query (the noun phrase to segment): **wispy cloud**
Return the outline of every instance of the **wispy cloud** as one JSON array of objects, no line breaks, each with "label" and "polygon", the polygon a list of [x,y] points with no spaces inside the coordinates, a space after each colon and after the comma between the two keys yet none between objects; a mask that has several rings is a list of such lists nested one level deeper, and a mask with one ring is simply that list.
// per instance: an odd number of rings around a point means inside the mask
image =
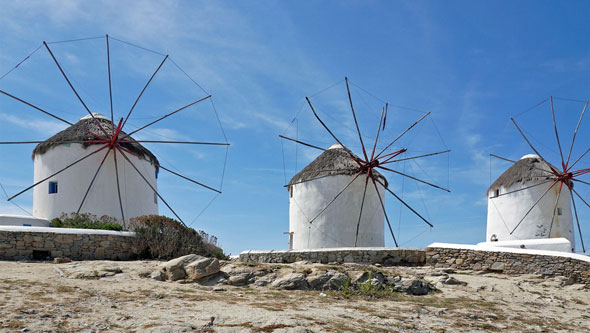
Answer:
[{"label": "wispy cloud", "polygon": [[47,120],[31,119],[27,119],[18,117],[8,114],[4,113],[0,113],[0,121],[3,121],[27,130],[32,130],[41,134],[45,135],[50,136],[66,128],[67,127],[63,123],[52,121]]}]

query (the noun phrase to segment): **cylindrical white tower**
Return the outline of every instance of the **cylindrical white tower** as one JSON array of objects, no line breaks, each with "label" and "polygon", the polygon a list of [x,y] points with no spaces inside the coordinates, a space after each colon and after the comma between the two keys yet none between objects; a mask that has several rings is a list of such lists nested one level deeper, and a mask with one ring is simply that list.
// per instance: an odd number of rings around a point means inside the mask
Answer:
[{"label": "cylindrical white tower", "polygon": [[[33,216],[49,219],[77,211],[95,174],[108,151],[108,154],[81,208],[80,213],[90,213],[99,217],[106,215],[121,220],[122,216],[118,194],[114,158],[115,150],[106,148],[74,165],[34,187],[33,196]],[[90,116],[86,116],[77,123],[62,131],[37,146],[33,152],[34,166],[34,183],[39,182],[92,152],[101,148],[105,144],[96,144],[97,139],[89,133],[103,135],[102,131]],[[119,185],[123,210],[126,219],[149,214],[158,214],[158,201],[155,193],[127,160],[117,151],[117,158]],[[121,145],[129,152],[125,154],[156,190],[159,163],[151,152],[129,137],[124,141],[132,141]],[[105,130],[110,134],[114,127],[111,121],[102,115],[94,114]],[[64,141],[78,141],[83,143],[58,143]],[[126,135],[122,131],[119,136]]]},{"label": "cylindrical white tower", "polygon": [[562,187],[558,203],[559,182],[537,203],[539,199],[551,185],[555,176],[551,173],[549,165],[536,155],[530,154],[523,157],[500,176],[487,191],[488,199],[488,206],[486,242],[533,239],[564,238],[570,241],[573,250],[575,244],[570,192],[566,185]]},{"label": "cylindrical white tower", "polygon": [[[354,247],[356,239],[356,247],[379,247],[384,246],[384,213],[376,189],[369,178],[363,205],[363,196],[367,174],[360,175],[354,182],[350,183],[359,171],[359,166],[351,157],[349,151],[336,143],[319,156],[299,173],[292,178],[288,187],[290,198],[289,217],[290,233],[292,233],[293,249],[327,248],[336,247]],[[380,174],[374,171],[375,176],[387,187],[387,180]],[[377,182],[380,196],[385,202],[384,187]]]}]

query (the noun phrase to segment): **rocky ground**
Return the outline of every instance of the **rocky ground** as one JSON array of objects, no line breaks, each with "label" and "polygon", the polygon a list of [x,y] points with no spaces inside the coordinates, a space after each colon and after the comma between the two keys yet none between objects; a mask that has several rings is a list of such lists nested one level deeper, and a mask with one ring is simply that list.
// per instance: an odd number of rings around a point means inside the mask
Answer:
[{"label": "rocky ground", "polygon": [[176,332],[190,331],[213,332],[403,332],[550,331],[590,332],[590,290],[572,280],[531,275],[512,276],[466,271],[449,271],[424,267],[381,267],[351,264],[341,265],[326,265],[299,263],[287,265],[226,262],[194,261],[192,269],[189,262],[180,264],[184,270],[177,281],[168,281],[173,270],[157,261],[135,261],[125,262],[91,261],[56,264],[48,262],[20,262],[0,261],[0,331],[37,332],[97,331]]}]

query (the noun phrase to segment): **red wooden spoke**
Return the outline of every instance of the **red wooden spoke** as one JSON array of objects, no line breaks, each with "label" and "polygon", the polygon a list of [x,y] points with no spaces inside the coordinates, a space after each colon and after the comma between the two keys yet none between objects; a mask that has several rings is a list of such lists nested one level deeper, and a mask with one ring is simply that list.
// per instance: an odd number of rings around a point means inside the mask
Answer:
[{"label": "red wooden spoke", "polygon": [[112,145],[111,147],[110,145],[107,151],[97,169],[90,183],[76,212],[76,215],[78,215],[83,206],[84,203],[101,169],[104,164],[105,161],[112,149]]},{"label": "red wooden spoke", "polygon": [[355,124],[360,141],[364,158],[365,158],[365,161],[369,161],[368,156],[366,152],[365,146],[363,141],[362,136],[356,116],[356,113],[355,113],[350,91],[349,86],[348,79],[349,78],[345,77],[345,80],[350,106]]},{"label": "red wooden spoke", "polygon": [[306,146],[320,150],[325,151],[326,149],[310,144],[306,143],[302,141],[286,137],[287,136],[279,135],[280,138],[295,142],[303,145]]},{"label": "red wooden spoke", "polygon": [[562,166],[565,171],[566,167],[566,164],[564,158],[562,149],[561,145],[557,128],[555,114],[553,101],[553,97],[551,95],[550,97],[550,103],[554,128],[555,134],[559,149],[561,158]]},{"label": "red wooden spoke", "polygon": [[393,160],[386,162],[381,162],[380,164],[392,163],[404,161],[409,160],[426,157],[442,154],[451,152],[451,150],[446,150],[440,152],[432,153],[421,155],[413,156],[405,158],[394,160]]},{"label": "red wooden spoke", "polygon": [[516,127],[519,132],[524,139],[531,148],[539,157],[542,161],[547,163],[547,164],[554,174],[557,174],[558,172],[551,164],[547,162],[532,144],[518,125],[514,119],[515,118],[511,118],[511,120]]},{"label": "red wooden spoke", "polygon": [[589,103],[588,101],[587,101],[584,106],[583,110],[582,111],[578,122],[572,138],[572,142],[570,146],[570,150],[569,151],[567,160],[565,164],[566,169],[568,167],[572,152],[577,134],[579,128],[585,113],[587,107]]},{"label": "red wooden spoke", "polygon": [[113,154],[115,169],[116,181],[118,197],[123,223],[125,224],[125,216],[123,208],[121,195],[120,186],[117,157],[117,150],[113,148]]},{"label": "red wooden spoke", "polygon": [[377,179],[375,180],[382,185],[385,189],[386,190],[391,194],[399,201],[421,219],[431,227],[433,227],[433,225],[421,215],[414,209],[402,199],[398,196],[392,191],[387,187],[382,182]]},{"label": "red wooden spoke", "polygon": [[391,146],[404,135],[407,133],[414,127],[418,124],[429,115],[430,115],[430,112],[427,113],[415,122],[403,132],[395,139],[391,142],[384,148],[383,148],[377,156],[376,158],[378,158]]},{"label": "red wooden spoke", "polygon": [[[126,138],[150,126],[164,119],[185,109],[191,106],[207,99],[211,98],[211,95],[209,95],[205,97],[186,105],[178,109],[159,118],[131,132],[126,134],[127,135],[122,136],[121,140]],[[124,121],[123,125],[123,127],[125,123]]]},{"label": "red wooden spoke", "polygon": [[357,173],[353,178],[337,195],[320,211],[313,219],[309,221],[310,225],[312,223],[328,209],[333,202],[335,202],[338,197],[361,175],[361,173]]},{"label": "red wooden spoke", "polygon": [[155,71],[145,85],[136,99],[134,103],[128,113],[123,123],[123,128],[133,111],[141,97],[155,76],[161,68],[166,60],[168,59],[168,55],[166,55]]},{"label": "red wooden spoke", "polygon": [[45,41],[43,43],[46,48],[48,51],[54,62],[56,64],[62,75],[78,99],[92,118],[107,138],[109,136],[108,134],[97,119],[96,118],[89,109],[85,103],[77,92],[59,63],[51,50]]},{"label": "red wooden spoke", "polygon": [[385,218],[392,237],[396,247],[399,247],[396,238],[392,229],[391,224],[388,217],[383,200],[380,194],[376,184],[375,178],[371,175],[371,179],[379,199]]},{"label": "red wooden spoke", "polygon": [[361,203],[359,216],[357,224],[355,239],[355,247],[357,246],[359,230],[362,216],[364,205],[367,189],[368,185],[369,175],[366,176],[364,191]]},{"label": "red wooden spoke", "polygon": [[115,147],[120,150],[121,154],[129,163],[133,168],[140,176],[146,183],[170,210],[182,224],[183,226],[187,227],[185,223],[183,221],[167,202],[153,186],[145,177],[139,170],[124,153],[121,149],[120,145]]},{"label": "red wooden spoke", "polygon": [[425,181],[417,178],[398,171],[384,167],[380,165],[377,166],[377,167],[400,175],[414,180],[425,184],[430,186],[449,192],[451,191],[447,189],[431,183]]},{"label": "red wooden spoke", "polygon": [[388,103],[386,103],[386,105],[384,109],[382,109],[378,128],[374,144],[372,149],[370,161],[374,159],[375,151],[377,145],[380,132],[384,116],[385,113],[388,105]]},{"label": "red wooden spoke", "polygon": [[565,182],[560,182],[558,193],[556,200],[555,205],[552,216],[549,232],[547,238],[551,238],[550,237],[555,218],[558,208],[559,201],[561,194],[562,187],[564,183]]},{"label": "red wooden spoke", "polygon": [[38,107],[32,104],[6,92],[2,90],[0,90],[0,94],[1,93],[24,104],[29,106],[47,115],[65,123],[71,126],[74,124],[57,116]]},{"label": "red wooden spoke", "polygon": [[582,233],[578,216],[578,214],[574,198],[571,187],[570,189],[570,194],[574,211],[580,239],[582,247],[584,253],[586,252],[584,243]]},{"label": "red wooden spoke", "polygon": [[108,77],[109,95],[110,103],[111,123],[115,124],[114,123],[113,103],[112,96],[111,72],[110,59],[110,53],[109,38],[108,34],[105,35],[106,41],[107,61]]}]

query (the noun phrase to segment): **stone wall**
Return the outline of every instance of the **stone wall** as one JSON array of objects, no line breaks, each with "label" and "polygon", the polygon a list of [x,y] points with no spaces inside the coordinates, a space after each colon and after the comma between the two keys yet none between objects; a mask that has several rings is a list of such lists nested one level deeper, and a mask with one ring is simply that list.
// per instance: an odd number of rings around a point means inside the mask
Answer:
[{"label": "stone wall", "polygon": [[438,268],[450,268],[461,270],[489,271],[507,274],[538,274],[548,276],[562,276],[575,278],[578,282],[590,285],[590,257],[576,254],[534,250],[504,249],[495,249],[485,248],[479,249],[475,246],[440,246],[444,244],[434,244],[426,248],[426,264]]},{"label": "stone wall", "polygon": [[0,260],[41,259],[47,257],[65,257],[75,260],[127,260],[132,258],[131,243],[135,233],[99,230],[69,229],[34,227],[1,227],[0,232]]},{"label": "stone wall", "polygon": [[307,261],[315,263],[376,263],[389,266],[393,265],[416,266],[421,266],[425,264],[425,249],[395,248],[331,248],[329,249],[291,250],[251,251],[246,251],[241,253],[239,259],[243,262],[274,263],[291,263],[299,261]]}]

